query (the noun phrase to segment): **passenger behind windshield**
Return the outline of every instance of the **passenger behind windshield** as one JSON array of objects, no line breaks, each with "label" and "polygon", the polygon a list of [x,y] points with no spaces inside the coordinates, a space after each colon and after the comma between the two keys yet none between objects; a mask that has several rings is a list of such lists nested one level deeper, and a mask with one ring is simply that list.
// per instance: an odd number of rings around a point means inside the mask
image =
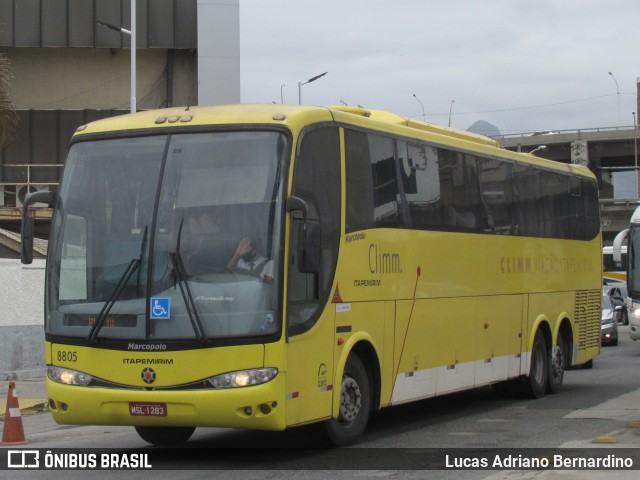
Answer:
[{"label": "passenger behind windshield", "polygon": [[262,248],[259,240],[254,237],[244,237],[239,243],[233,256],[228,263],[227,268],[231,270],[245,270],[257,276],[265,282],[270,284],[273,280],[273,261],[265,257],[262,253]]}]

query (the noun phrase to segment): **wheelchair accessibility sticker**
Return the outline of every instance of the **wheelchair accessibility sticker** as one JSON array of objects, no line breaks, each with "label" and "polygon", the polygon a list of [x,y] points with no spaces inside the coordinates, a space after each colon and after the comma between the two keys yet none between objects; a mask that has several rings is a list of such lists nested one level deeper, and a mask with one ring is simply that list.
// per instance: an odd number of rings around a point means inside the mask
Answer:
[{"label": "wheelchair accessibility sticker", "polygon": [[150,319],[170,319],[170,298],[166,297],[152,297],[150,300]]}]

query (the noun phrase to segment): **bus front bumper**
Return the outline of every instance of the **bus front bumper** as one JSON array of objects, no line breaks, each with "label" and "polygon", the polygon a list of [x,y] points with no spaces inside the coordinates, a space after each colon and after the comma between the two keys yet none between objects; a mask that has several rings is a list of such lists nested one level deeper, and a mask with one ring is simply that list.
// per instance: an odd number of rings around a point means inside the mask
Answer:
[{"label": "bus front bumper", "polygon": [[51,413],[58,424],[90,425],[175,426],[246,428],[268,430],[283,430],[285,426],[285,382],[284,373],[280,372],[278,376],[266,384],[237,388],[202,390],[149,390],[85,387],[61,384],[47,378],[47,391]]}]

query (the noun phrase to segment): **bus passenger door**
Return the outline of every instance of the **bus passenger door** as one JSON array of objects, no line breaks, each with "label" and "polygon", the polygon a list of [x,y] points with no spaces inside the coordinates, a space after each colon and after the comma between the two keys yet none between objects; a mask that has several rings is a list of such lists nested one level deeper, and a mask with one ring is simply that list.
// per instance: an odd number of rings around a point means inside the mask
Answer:
[{"label": "bus passenger door", "polygon": [[331,417],[334,377],[335,306],[323,300],[326,295],[321,295],[322,272],[301,273],[298,267],[298,253],[297,246],[299,239],[296,232],[302,227],[303,220],[294,217],[292,221],[291,249],[288,268],[289,276],[287,294],[287,333],[288,345],[287,349],[286,396],[286,417],[287,425],[295,425],[321,419],[325,419]]}]

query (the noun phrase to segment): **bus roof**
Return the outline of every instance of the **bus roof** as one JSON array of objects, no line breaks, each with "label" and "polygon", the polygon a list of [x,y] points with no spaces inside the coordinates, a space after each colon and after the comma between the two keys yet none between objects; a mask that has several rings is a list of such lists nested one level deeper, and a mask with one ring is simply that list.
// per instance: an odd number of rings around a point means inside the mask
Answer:
[{"label": "bus roof", "polygon": [[380,110],[367,110],[362,108],[339,106],[333,106],[329,109],[350,113],[382,122],[409,127],[418,130],[452,137],[485,145],[490,145],[496,147],[501,147],[498,142],[488,137],[427,122],[422,122],[411,118]]},{"label": "bus roof", "polygon": [[145,111],[102,119],[78,127],[75,136],[115,132],[140,130],[147,131],[154,129],[219,125],[285,125],[297,132],[311,123],[333,122],[344,123],[387,132],[400,136],[434,142],[532,164],[551,169],[590,176],[593,174],[585,167],[564,164],[524,153],[513,152],[502,148],[498,142],[488,137],[468,132],[417,120],[384,111],[345,106],[321,107],[275,104],[238,104],[232,105],[180,107]]}]

